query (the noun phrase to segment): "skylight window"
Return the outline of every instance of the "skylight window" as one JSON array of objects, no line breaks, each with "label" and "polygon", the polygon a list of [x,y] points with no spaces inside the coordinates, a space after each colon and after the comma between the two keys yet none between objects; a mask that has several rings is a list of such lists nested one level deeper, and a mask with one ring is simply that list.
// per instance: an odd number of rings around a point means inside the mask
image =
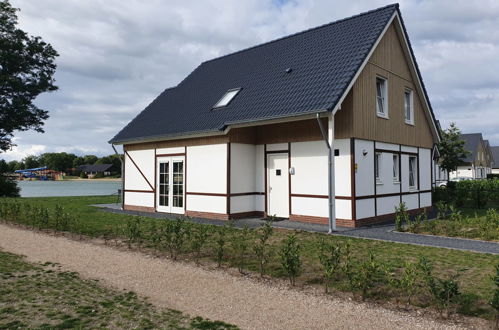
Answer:
[{"label": "skylight window", "polygon": [[218,108],[227,106],[232,100],[239,92],[242,89],[238,88],[236,89],[232,89],[227,91],[221,99],[215,104],[213,108]]}]

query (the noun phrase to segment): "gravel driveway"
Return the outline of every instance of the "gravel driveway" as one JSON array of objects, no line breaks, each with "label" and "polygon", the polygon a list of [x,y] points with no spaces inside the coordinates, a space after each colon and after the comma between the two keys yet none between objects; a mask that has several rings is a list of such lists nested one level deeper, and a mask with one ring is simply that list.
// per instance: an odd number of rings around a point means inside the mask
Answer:
[{"label": "gravel driveway", "polygon": [[[68,270],[79,272],[84,277],[98,279],[104,284],[120,289],[132,290],[140,295],[149,297],[150,301],[158,306],[176,309],[194,316],[200,316],[216,320],[222,320],[239,326],[245,329],[458,329],[458,326],[400,312],[338,298],[331,298],[288,289],[285,285],[279,286],[266,284],[260,281],[231,275],[223,271],[211,271],[188,264],[147,256],[140,253],[124,251],[89,242],[81,242],[16,228],[0,224],[0,248],[11,253],[26,255],[28,260],[34,262],[44,262],[49,261],[59,263]],[[476,327],[485,326],[485,322],[481,320],[473,320]]]}]

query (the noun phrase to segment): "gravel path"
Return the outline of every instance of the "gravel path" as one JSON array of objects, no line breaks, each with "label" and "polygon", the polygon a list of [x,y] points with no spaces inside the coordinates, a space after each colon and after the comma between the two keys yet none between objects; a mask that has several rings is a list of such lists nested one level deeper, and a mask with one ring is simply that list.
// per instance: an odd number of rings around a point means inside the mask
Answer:
[{"label": "gravel path", "polygon": [[[435,247],[454,249],[482,253],[499,254],[499,243],[468,239],[457,238],[427,235],[413,234],[394,232],[394,225],[376,225],[378,226],[355,228],[339,228],[335,234],[344,236],[378,240]],[[328,225],[303,223],[286,220],[275,222],[274,226],[280,228],[296,230],[301,230],[328,233]],[[164,218],[171,217],[167,214],[130,211],[121,210],[119,204],[98,204],[93,206],[100,207],[105,211],[115,213],[139,215],[147,217]],[[254,218],[252,219],[242,219],[235,222],[236,227],[242,227],[247,224],[250,228],[258,227],[264,222],[260,219]],[[217,225],[223,225],[227,221],[196,218],[191,218],[193,222]]]},{"label": "gravel path", "polygon": [[[57,237],[4,225],[0,225],[0,248],[11,253],[26,255],[28,260],[34,262],[44,262],[48,261],[60,263],[65,269],[78,272],[84,277],[98,279],[103,283],[115,288],[132,290],[140,295],[149,297],[151,302],[161,307],[173,308],[189,314],[228,322],[239,326],[244,329],[417,329],[458,329],[458,326],[422,317],[338,298],[329,298],[289,289],[285,286],[271,285],[259,281],[232,275],[222,271],[211,271],[188,264],[151,257],[137,252],[122,251],[94,243],[75,241],[62,237]],[[485,326],[485,321],[473,320],[474,327]]]}]

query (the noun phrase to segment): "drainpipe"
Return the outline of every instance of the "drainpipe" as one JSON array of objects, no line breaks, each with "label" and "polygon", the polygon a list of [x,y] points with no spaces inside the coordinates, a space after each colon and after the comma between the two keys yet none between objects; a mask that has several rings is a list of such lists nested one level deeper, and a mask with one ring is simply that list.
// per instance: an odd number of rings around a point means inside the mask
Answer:
[{"label": "drainpipe", "polygon": [[334,151],[333,147],[334,135],[334,115],[332,114],[329,115],[328,126],[328,133],[326,133],[320,118],[320,114],[316,113],[316,118],[322,134],[323,138],[328,150],[328,200],[329,204],[328,210],[329,220],[328,218],[329,228],[328,233],[332,234],[331,233],[336,230],[335,202],[335,193],[334,170]]},{"label": "drainpipe", "polygon": [[121,199],[122,207],[123,209],[124,193],[124,182],[123,178],[124,170],[124,162],[121,156],[117,151],[113,143],[111,145],[115,153],[118,157],[121,163],[121,182],[122,180],[121,187]]}]

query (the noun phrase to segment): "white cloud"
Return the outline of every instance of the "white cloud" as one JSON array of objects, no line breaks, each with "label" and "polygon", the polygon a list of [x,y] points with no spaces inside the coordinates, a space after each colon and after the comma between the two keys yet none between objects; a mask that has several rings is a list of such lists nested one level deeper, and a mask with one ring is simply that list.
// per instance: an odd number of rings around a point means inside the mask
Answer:
[{"label": "white cloud", "polygon": [[[11,0],[13,5],[20,8],[20,26],[30,34],[41,36],[60,53],[56,77],[60,90],[53,93],[41,95],[37,100],[38,104],[51,112],[45,127],[46,133],[23,132],[18,134],[19,156],[44,146],[44,151],[67,151],[104,154],[113,152],[106,142],[164,89],[175,85],[204,60],[385,5],[387,1],[269,0],[208,0],[204,1],[180,0],[161,1],[117,0],[47,0],[41,1]],[[470,1],[457,0],[424,1],[414,0],[401,0],[401,10],[436,114],[445,127],[452,120],[466,132],[482,132],[494,144],[499,145],[498,119],[499,61],[499,2],[492,0],[481,1],[479,6]],[[13,152],[0,157],[15,157]]]}]

